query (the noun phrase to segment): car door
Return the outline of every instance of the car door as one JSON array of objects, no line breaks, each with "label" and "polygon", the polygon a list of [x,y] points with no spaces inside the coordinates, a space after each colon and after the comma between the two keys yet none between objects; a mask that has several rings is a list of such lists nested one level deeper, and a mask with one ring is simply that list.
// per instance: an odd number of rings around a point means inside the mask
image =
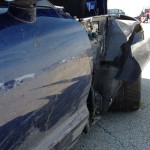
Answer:
[{"label": "car door", "polygon": [[91,45],[86,33],[80,23],[73,19],[68,19],[59,15],[58,13],[54,14],[55,10],[51,8],[49,13],[47,15],[47,10],[43,8],[37,14],[36,21],[32,23],[28,23],[18,20],[7,13],[0,14],[0,21],[4,22],[0,26],[0,105],[0,149],[6,150],[11,149],[16,149],[27,150],[34,149],[63,149],[76,139],[83,129],[88,120],[88,111],[86,106],[86,102],[91,82],[92,63],[91,56]]}]

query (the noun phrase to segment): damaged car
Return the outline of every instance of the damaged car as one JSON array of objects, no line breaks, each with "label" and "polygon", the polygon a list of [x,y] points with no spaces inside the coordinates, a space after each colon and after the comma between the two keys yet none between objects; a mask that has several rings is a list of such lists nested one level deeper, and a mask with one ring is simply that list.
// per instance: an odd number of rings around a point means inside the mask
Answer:
[{"label": "damaged car", "polygon": [[123,10],[117,9],[108,9],[108,15],[114,16],[125,15],[125,12]]},{"label": "damaged car", "polygon": [[14,0],[10,1],[2,1],[0,11],[0,150],[60,150],[69,149],[78,138],[82,132],[87,133],[92,125],[108,110],[115,111],[135,111],[139,109],[141,96],[141,72],[149,58],[149,48],[146,42],[144,42],[144,33],[141,24],[133,18],[124,15],[112,16],[107,15],[107,0],[34,0]]}]

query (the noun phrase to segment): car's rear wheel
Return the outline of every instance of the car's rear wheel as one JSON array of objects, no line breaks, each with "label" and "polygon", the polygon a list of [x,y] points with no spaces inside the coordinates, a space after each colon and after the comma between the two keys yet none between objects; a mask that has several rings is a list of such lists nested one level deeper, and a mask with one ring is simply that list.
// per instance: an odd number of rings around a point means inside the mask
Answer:
[{"label": "car's rear wheel", "polygon": [[137,82],[132,84],[130,83],[126,83],[124,82],[121,87],[119,91],[118,92],[118,93],[114,99],[114,100],[110,108],[111,111],[135,111],[139,109],[140,108],[141,92],[141,76],[140,76]]}]

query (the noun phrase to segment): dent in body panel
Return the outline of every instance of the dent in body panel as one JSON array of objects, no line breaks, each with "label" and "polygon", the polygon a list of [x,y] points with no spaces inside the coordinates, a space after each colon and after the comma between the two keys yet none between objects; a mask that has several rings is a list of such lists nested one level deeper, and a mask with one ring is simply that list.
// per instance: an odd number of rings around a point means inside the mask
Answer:
[{"label": "dent in body panel", "polygon": [[[0,140],[5,141],[5,138],[9,137],[13,137],[13,139],[8,138],[5,142],[10,143],[14,141],[16,143],[20,140],[25,138],[29,136],[29,140],[32,135],[32,131],[36,130],[36,128],[42,132],[46,131],[55,125],[61,127],[59,131],[57,127],[58,132],[66,133],[62,132],[61,128],[66,121],[67,118],[71,118],[68,120],[71,120],[73,114],[78,110],[80,111],[80,107],[82,108],[86,101],[90,85],[89,81],[91,80],[90,74],[88,70],[85,65],[86,61],[82,61],[82,65],[77,62],[70,63],[68,67],[67,65],[65,70],[63,65],[54,71],[50,73],[50,72],[36,78],[29,82],[29,81],[21,85],[21,89],[15,89],[15,91],[9,93],[8,92],[6,96],[2,96],[1,103],[3,102],[3,108],[1,108],[1,114],[5,114],[4,118],[0,118],[5,122],[1,122],[1,133],[3,139]],[[76,69],[79,65],[83,69],[71,70],[69,69],[73,64]],[[37,145],[39,144],[40,140],[40,133],[37,132],[36,134],[39,138],[34,144]],[[30,148],[31,144],[25,144],[25,147],[30,146],[26,149]],[[54,77],[52,81],[49,79],[49,75]],[[70,75],[75,79],[70,79]],[[5,149],[5,146],[2,144],[1,146]],[[59,81],[60,77],[64,80]],[[11,106],[6,105],[9,103],[11,103]],[[61,73],[65,76],[61,77],[63,76],[58,73]],[[78,116],[80,121],[81,117],[82,116]],[[86,117],[89,115],[87,111]],[[16,116],[21,115],[20,118]],[[5,119],[11,120],[9,122]],[[6,121],[8,123],[3,125]],[[4,132],[5,128],[8,130]],[[82,77],[80,75],[82,71]],[[7,102],[9,101],[11,96],[11,101]],[[20,136],[20,130],[22,134]],[[24,95],[22,98],[22,93]],[[13,100],[13,105],[11,102]],[[72,92],[74,93],[72,96]],[[61,120],[58,119],[61,118]]]},{"label": "dent in body panel", "polygon": [[[140,57],[144,57],[144,56],[149,50],[141,48],[142,47],[145,45],[143,39],[144,39],[143,32],[141,25],[136,21],[126,20],[122,20],[114,19],[114,18],[109,20],[107,28],[108,30],[107,34],[106,49],[104,59],[105,62],[114,62],[111,64],[116,64],[114,65],[119,66],[120,70],[118,73],[118,75],[116,77],[117,80],[121,80],[127,82],[136,82],[140,75],[141,71],[143,68],[142,66],[148,61],[146,60],[142,62],[140,58]],[[141,56],[136,57],[139,50],[140,52],[141,50],[140,54]],[[132,45],[138,44],[141,46],[136,47]]]},{"label": "dent in body panel", "polygon": [[[122,80],[124,82],[136,82],[140,75],[142,67],[140,66],[144,65],[139,61],[141,56],[143,57],[150,50],[146,50],[140,49],[140,47],[135,47],[132,45],[139,44],[141,47],[143,43],[143,31],[138,21],[115,19],[114,17],[107,17],[106,15],[104,22],[107,23],[103,25],[101,24],[98,29],[94,31],[94,34],[91,34],[90,38],[94,50],[97,57],[95,57],[94,64],[94,76],[93,80],[92,85],[94,89],[99,95],[98,99],[101,104],[100,108],[99,109],[99,114],[101,114],[106,111],[107,111],[111,104],[112,104],[113,100],[122,84]],[[92,28],[91,30],[93,33],[94,25],[94,21],[101,22],[102,18],[100,15],[97,19],[93,17],[93,21],[91,24]],[[98,41],[99,34],[106,39],[106,43],[105,40]],[[104,49],[102,54],[100,47]],[[87,27],[87,31],[88,31],[90,27],[88,25]],[[144,64],[147,60],[146,59],[145,62],[143,61]],[[139,52],[142,51],[143,50],[143,52]],[[103,29],[104,26],[104,30]]]},{"label": "dent in body panel", "polygon": [[[48,148],[54,141],[53,136],[65,137],[64,134],[68,132],[66,128],[62,128],[69,117],[69,121],[75,120],[73,116],[78,113],[76,125],[80,123],[79,121],[83,120],[88,117],[88,112],[85,106],[91,82],[92,62],[88,52],[91,50],[91,46],[84,30],[75,20],[58,20],[54,18],[49,20],[47,17],[42,17],[38,20],[43,20],[30,25],[20,24],[16,25],[15,29],[20,38],[17,46],[15,36],[12,41],[12,34],[9,33],[11,27],[7,27],[0,33],[5,33],[7,38],[5,42],[11,41],[11,45],[10,43],[4,47],[3,52],[0,56],[2,58],[0,62],[1,70],[0,79],[1,83],[12,83],[11,85],[17,81],[24,80],[16,87],[12,86],[11,90],[4,93],[0,93],[1,100],[0,101],[0,126],[0,149],[23,149],[32,149],[43,143],[47,138],[51,138],[44,147]],[[35,46],[33,40],[31,43],[32,36],[28,34],[30,28],[30,32],[34,26],[39,37],[39,47]],[[17,32],[21,27],[27,34],[22,36],[23,33]],[[86,114],[84,115],[79,115],[79,113],[84,107]],[[58,130],[52,136],[51,131],[58,127]],[[73,123],[69,124],[70,131],[74,129]],[[8,57],[8,55],[13,53],[12,57]],[[56,144],[62,140],[56,140]],[[23,61],[25,57],[27,61]],[[32,75],[34,71],[35,77]],[[30,77],[26,81],[26,77]],[[7,72],[6,76],[3,75]],[[26,46],[24,47],[25,42]],[[4,64],[3,60],[5,60]],[[1,65],[5,64],[5,66]]]},{"label": "dent in body panel", "polygon": [[104,59],[104,61],[117,61],[121,55],[121,47],[123,44],[123,43],[127,42],[129,38],[132,33],[132,31],[134,27],[137,23],[138,22],[132,21],[119,20],[112,18],[108,18],[107,32],[106,39],[106,49]]},{"label": "dent in body panel", "polygon": [[[150,58],[150,37],[146,37],[144,36],[144,40],[136,43],[133,43],[133,45],[131,47],[132,52],[134,57],[137,61],[139,64],[141,68],[141,70],[143,70],[145,66],[148,62]],[[139,36],[139,35],[136,34],[136,36],[140,37]],[[147,33],[143,34],[145,35]]]}]

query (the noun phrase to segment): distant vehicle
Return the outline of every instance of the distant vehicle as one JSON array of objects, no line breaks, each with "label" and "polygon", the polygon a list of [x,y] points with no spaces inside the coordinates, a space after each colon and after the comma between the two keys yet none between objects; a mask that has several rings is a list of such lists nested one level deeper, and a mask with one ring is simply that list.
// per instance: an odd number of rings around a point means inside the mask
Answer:
[{"label": "distant vehicle", "polygon": [[141,17],[141,22],[146,23],[150,22],[149,21],[149,18],[150,14],[145,14],[144,17]]},{"label": "distant vehicle", "polygon": [[146,14],[146,18],[145,22],[147,22],[148,23],[150,18],[150,14],[149,10]]},{"label": "distant vehicle", "polygon": [[142,13],[140,17],[140,21],[144,23],[148,23],[150,19],[150,9],[144,9],[146,10],[142,11]]},{"label": "distant vehicle", "polygon": [[143,29],[139,22],[130,17],[121,15],[116,17],[107,16],[107,0],[88,1],[82,0],[36,0],[21,0],[9,1],[8,8],[1,11],[0,16],[0,150],[62,150],[67,149],[78,139],[79,135],[83,132],[87,133],[92,125],[109,109],[113,111],[135,111],[140,108],[141,92],[141,72],[145,64],[149,58],[149,50],[146,42],[142,42],[144,38]]},{"label": "distant vehicle", "polygon": [[119,9],[108,9],[108,13],[110,16],[114,16],[125,15],[125,12]]}]

